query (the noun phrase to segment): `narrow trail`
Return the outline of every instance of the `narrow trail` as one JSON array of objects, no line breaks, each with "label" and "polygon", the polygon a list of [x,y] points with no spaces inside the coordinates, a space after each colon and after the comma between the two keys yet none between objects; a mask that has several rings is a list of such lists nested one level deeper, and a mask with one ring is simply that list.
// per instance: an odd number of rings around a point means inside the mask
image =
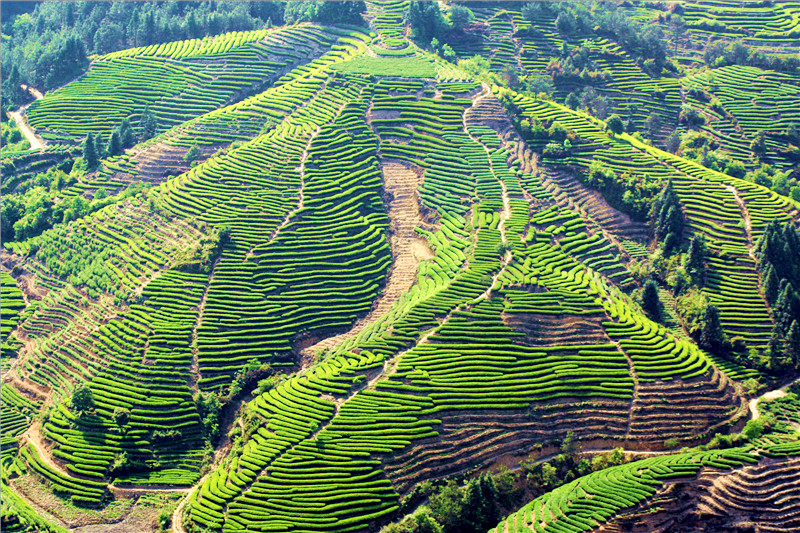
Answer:
[{"label": "narrow trail", "polygon": [[639,390],[639,379],[636,371],[634,362],[630,356],[622,347],[619,341],[615,341],[618,351],[623,354],[628,364],[630,373],[634,383],[634,388],[631,401],[626,428],[625,437],[627,438],[630,434],[634,410],[638,402]]},{"label": "narrow trail", "polygon": [[[510,200],[505,183],[497,175],[494,169],[490,150],[478,139],[469,132],[466,122],[466,116],[469,111],[468,109],[463,116],[463,130],[471,139],[482,147],[486,151],[490,171],[500,185],[502,197],[503,209],[500,215],[500,220],[497,226],[501,236],[501,240],[504,245],[508,243],[504,225],[511,215]],[[498,271],[492,278],[492,282],[484,293],[475,300],[488,299],[494,286],[499,278],[505,270],[512,258],[511,252],[507,250],[504,255],[501,263],[501,267]],[[490,89],[486,83],[482,83],[483,91],[473,96],[470,110],[474,108],[478,105],[479,101],[491,95]]]},{"label": "narrow trail", "polygon": [[275,229],[268,239],[267,244],[271,243],[290,222],[297,212],[303,209],[304,205],[305,175],[305,167],[308,160],[310,147],[314,140],[320,132],[321,129],[318,125],[316,129],[310,136],[303,150],[300,165],[294,169],[299,173],[300,181],[300,185],[298,191],[298,202],[296,206],[287,213],[283,220]]},{"label": "narrow trail", "polygon": [[[30,103],[20,107],[18,110],[7,112],[7,116],[14,120],[23,135],[28,140],[31,149],[43,149],[45,146],[44,140],[38,137],[28,123],[24,115]],[[37,100],[43,98],[43,94],[34,88],[23,85],[21,86],[24,90],[28,90]]]},{"label": "narrow trail", "polygon": [[786,390],[793,385],[800,382],[800,378],[798,378],[777,389],[772,390],[765,393],[760,396],[749,401],[749,408],[752,420],[759,418],[760,412],[757,405],[760,400],[771,400],[783,397],[787,395]]},{"label": "narrow trail", "polygon": [[20,448],[26,443],[31,445],[35,449],[41,460],[50,468],[66,477],[78,477],[66,470],[63,466],[58,464],[54,461],[50,452],[46,447],[39,428],[39,422],[34,421],[28,429],[22,436],[20,440]]},{"label": "narrow trail", "polygon": [[745,230],[748,243],[748,253],[751,258],[756,261],[754,250],[755,244],[753,238],[752,223],[749,211],[747,208],[745,203],[734,186],[730,185],[722,185],[732,193],[737,204],[741,212],[745,226]]},{"label": "narrow trail", "polygon": [[199,351],[197,343],[198,337],[197,338],[198,330],[202,322],[203,317],[209,291],[214,280],[214,276],[217,266],[221,260],[221,256],[214,261],[211,270],[208,282],[205,287],[201,300],[198,306],[198,314],[194,325],[192,329],[191,338],[192,364],[190,369],[191,381],[189,384],[190,388],[193,392],[197,392],[197,384],[201,377],[199,369]]}]

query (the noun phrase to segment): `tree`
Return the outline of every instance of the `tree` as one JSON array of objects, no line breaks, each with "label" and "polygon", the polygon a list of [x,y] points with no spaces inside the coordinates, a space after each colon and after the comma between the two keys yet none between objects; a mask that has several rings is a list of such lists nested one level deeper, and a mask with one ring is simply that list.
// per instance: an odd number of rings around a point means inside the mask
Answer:
[{"label": "tree", "polygon": [[665,147],[671,153],[676,154],[680,147],[681,141],[680,136],[677,130],[674,130],[667,139]]},{"label": "tree", "polygon": [[644,126],[647,131],[652,138],[657,135],[661,129],[662,125],[662,120],[660,116],[655,113],[651,113],[645,121]]},{"label": "tree", "polygon": [[97,133],[94,138],[94,144],[97,155],[100,160],[105,156],[105,152],[103,140],[101,133]]},{"label": "tree", "polygon": [[416,0],[412,0],[410,4],[407,19],[412,31],[413,37],[425,43],[430,43],[431,39],[440,35],[447,26],[437,2]]},{"label": "tree", "polygon": [[156,116],[150,109],[148,104],[145,108],[139,120],[139,128],[143,140],[149,139],[155,136],[157,130],[158,124]]},{"label": "tree", "polygon": [[464,528],[458,531],[481,533],[486,531],[499,520],[497,489],[491,474],[484,472],[479,477],[469,480],[464,491],[463,512],[463,517],[466,523]]},{"label": "tree", "polygon": [[115,423],[122,430],[126,424],[130,421],[131,413],[127,408],[120,407],[116,407],[112,415]]},{"label": "tree", "polygon": [[779,288],[780,282],[774,268],[771,263],[767,263],[767,266],[762,275],[762,285],[765,298],[770,305],[774,305],[778,297]]},{"label": "tree", "polygon": [[642,308],[651,319],[658,322],[662,321],[662,304],[660,300],[658,288],[656,284],[653,280],[650,280],[645,283],[642,294]]},{"label": "tree", "polygon": [[766,153],[765,135],[764,131],[758,131],[755,138],[753,140],[750,145],[750,149],[753,154],[757,156],[760,156]]},{"label": "tree", "polygon": [[135,135],[131,126],[129,119],[125,118],[122,122],[119,127],[120,137],[121,143],[123,148],[127,148],[131,147],[135,145],[136,141]]},{"label": "tree", "polygon": [[79,383],[72,394],[70,402],[73,410],[81,415],[93,409],[94,407],[94,403],[92,391],[83,383]]},{"label": "tree", "polygon": [[106,149],[106,151],[109,156],[113,156],[117,155],[122,152],[122,143],[120,137],[119,131],[115,129],[110,136]]},{"label": "tree", "polygon": [[796,367],[800,364],[800,325],[798,324],[798,320],[793,320],[787,336],[786,343],[788,354],[790,356],[793,363]]},{"label": "tree", "polygon": [[580,102],[578,98],[574,92],[570,92],[567,96],[565,100],[565,105],[569,108],[574,110],[578,108]]},{"label": "tree", "polygon": [[686,267],[688,272],[695,280],[699,280],[703,278],[705,274],[705,260],[707,252],[704,235],[703,234],[699,234],[694,236],[690,244]]},{"label": "tree", "polygon": [[555,23],[556,27],[560,33],[564,34],[568,34],[572,33],[575,29],[575,18],[570,13],[566,12],[561,12],[556,18]]},{"label": "tree", "polygon": [[95,145],[94,139],[91,133],[86,137],[83,147],[83,160],[85,161],[87,169],[91,170],[97,166],[99,161],[98,156]]},{"label": "tree", "polygon": [[613,114],[608,119],[606,125],[606,130],[615,135],[619,135],[625,131],[625,125],[623,121],[617,114]]},{"label": "tree", "polygon": [[432,514],[438,523],[442,525],[445,531],[463,531],[465,523],[464,516],[464,506],[461,488],[451,479],[438,494],[431,496],[429,506]]},{"label": "tree", "polygon": [[725,344],[726,338],[721,325],[719,310],[714,304],[707,306],[703,320],[700,341],[701,346],[707,349],[713,353],[720,353]]},{"label": "tree", "polygon": [[465,26],[471,22],[474,18],[473,12],[468,8],[461,5],[455,4],[451,6],[449,13],[450,15],[450,23],[453,29],[459,32],[463,31]]},{"label": "tree", "polygon": [[192,145],[187,152],[184,157],[184,161],[191,162],[197,160],[202,154],[200,150],[196,145]]}]

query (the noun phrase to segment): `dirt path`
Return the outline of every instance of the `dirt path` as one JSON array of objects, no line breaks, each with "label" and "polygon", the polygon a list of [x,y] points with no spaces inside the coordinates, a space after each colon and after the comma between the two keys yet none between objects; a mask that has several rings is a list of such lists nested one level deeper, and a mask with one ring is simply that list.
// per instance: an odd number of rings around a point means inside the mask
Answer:
[{"label": "dirt path", "polygon": [[386,314],[400,297],[411,288],[416,281],[416,275],[420,261],[433,258],[433,254],[424,239],[418,236],[414,228],[424,225],[417,198],[417,189],[421,180],[421,175],[412,169],[397,162],[383,162],[382,169],[385,190],[391,197],[388,213],[391,223],[391,234],[390,241],[393,260],[386,286],[368,314],[357,321],[349,331],[320,341],[302,350],[304,360],[310,360],[317,351],[333,348],[341,342],[358,334],[366,327]]},{"label": "dirt path", "polygon": [[42,436],[39,429],[39,422],[35,420],[24,434],[20,440],[20,448],[26,443],[31,445],[36,451],[40,458],[47,466],[66,477],[70,478],[75,476],[53,460],[51,453],[46,447]]},{"label": "dirt path", "polygon": [[[190,371],[191,381],[189,384],[190,388],[194,393],[198,390],[197,385],[201,377],[199,369],[199,351],[197,343],[198,335],[198,330],[202,323],[205,308],[210,287],[214,280],[214,276],[217,266],[221,259],[220,255],[214,262],[211,268],[208,282],[205,287],[201,301],[198,307],[198,314],[192,330],[191,339],[192,363]],[[148,353],[146,349],[144,353]]]},{"label": "dirt path", "polygon": [[[45,143],[41,138],[36,135],[34,131],[27,122],[24,114],[30,104],[26,104],[15,111],[8,111],[7,116],[15,121],[23,135],[28,140],[31,149],[44,149]],[[42,98],[44,96],[37,89],[23,85],[21,86],[24,90],[28,90],[37,100]]]},{"label": "dirt path", "polygon": [[752,223],[749,211],[747,208],[745,203],[734,186],[730,185],[722,185],[732,193],[738,206],[742,214],[745,226],[745,230],[748,243],[748,252],[751,258],[755,261],[757,260],[754,253],[754,244],[752,228]]},{"label": "dirt path", "polygon": [[751,414],[751,419],[755,420],[761,415],[757,405],[760,400],[772,400],[786,396],[788,388],[796,383],[800,382],[800,377],[778,388],[767,392],[756,398],[750,400],[749,407]]},{"label": "dirt path", "polygon": [[[508,242],[505,230],[505,223],[511,215],[510,200],[505,183],[499,178],[495,172],[491,156],[491,151],[478,139],[469,133],[466,121],[466,116],[467,112],[464,112],[463,130],[471,139],[482,147],[486,152],[490,170],[492,174],[498,181],[500,185],[502,195],[503,209],[500,215],[500,220],[497,227],[501,235],[501,240],[503,244],[507,244]],[[499,271],[493,276],[492,281],[487,290],[476,300],[488,299],[497,280],[502,274],[512,259],[512,255],[511,251],[506,251],[503,257]],[[491,92],[487,84],[482,82],[483,92],[476,94],[472,99],[472,108],[476,107],[481,100],[490,96]]]},{"label": "dirt path", "polygon": [[633,418],[634,410],[638,403],[639,385],[640,387],[638,375],[636,371],[634,362],[631,357],[622,347],[619,341],[614,341],[619,352],[622,353],[628,363],[629,371],[633,380],[634,385],[631,403],[629,409],[628,419],[626,428],[625,437],[629,437]]}]

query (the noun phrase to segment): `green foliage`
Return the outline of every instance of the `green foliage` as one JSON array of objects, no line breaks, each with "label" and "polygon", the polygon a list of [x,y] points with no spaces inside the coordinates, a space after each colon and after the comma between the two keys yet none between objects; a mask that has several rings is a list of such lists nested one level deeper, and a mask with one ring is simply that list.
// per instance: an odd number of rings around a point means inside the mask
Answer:
[{"label": "green foliage", "polygon": [[607,131],[611,133],[616,135],[621,134],[625,131],[625,125],[622,120],[618,115],[614,114],[607,119],[606,126]]},{"label": "green foliage", "polygon": [[701,284],[706,272],[706,259],[708,252],[704,235],[698,234],[693,237],[689,249],[686,264],[686,269],[689,274],[696,283]]},{"label": "green foliage", "polygon": [[742,431],[743,436],[752,442],[757,439],[764,433],[764,421],[761,418],[757,419],[748,421]]},{"label": "green foliage", "polygon": [[155,136],[158,128],[158,122],[157,117],[147,105],[142,113],[138,126],[142,140],[146,140]]},{"label": "green foliage", "polygon": [[426,1],[422,0],[411,0],[406,18],[411,29],[413,38],[425,44],[429,44],[434,37],[441,37],[444,31],[448,26],[440,10],[437,2]]},{"label": "green foliage", "polygon": [[705,124],[705,116],[696,108],[689,105],[683,105],[679,117],[679,121],[684,124],[691,126],[699,126]]},{"label": "green foliage", "polygon": [[659,322],[663,319],[663,313],[662,304],[660,300],[657,284],[652,280],[645,283],[642,294],[642,307],[646,314],[654,321]]},{"label": "green foliage", "polygon": [[86,136],[83,146],[83,159],[88,170],[92,170],[96,168],[99,162],[98,152],[95,145],[95,141],[93,136],[90,134]]},{"label": "green foliage", "polygon": [[660,188],[659,180],[651,179],[647,175],[646,179],[638,180],[627,173],[620,175],[600,161],[595,160],[589,166],[585,179],[588,184],[602,193],[608,202],[614,207],[628,214],[636,220],[645,220],[654,202],[653,201]]},{"label": "green foliage", "polygon": [[185,39],[193,39],[230,31],[245,31],[263,28],[269,20],[274,24],[283,24],[284,3],[267,1],[225,1],[196,4],[142,3],[121,1],[91,3],[85,6],[71,2],[46,2],[36,6],[32,13],[20,15],[10,25],[4,21],[4,32],[2,67],[4,74],[16,68],[16,75],[4,80],[2,93],[5,107],[10,101],[18,105],[27,101],[22,94],[12,94],[12,88],[24,83],[48,90],[60,86],[82,74],[88,67],[88,54],[103,54],[117,50]]},{"label": "green foliage", "polygon": [[306,22],[316,22],[326,24],[341,24],[364,25],[365,21],[362,15],[366,12],[366,6],[364,0],[347,0],[332,2],[321,0],[298,0],[285,3],[284,19],[287,24]]},{"label": "green foliage", "polygon": [[205,433],[210,442],[215,442],[219,436],[220,431],[219,424],[219,416],[222,406],[220,400],[216,394],[209,392],[197,392],[193,397],[196,407],[204,428]]},{"label": "green foliage", "polygon": [[727,337],[723,330],[720,320],[720,315],[718,307],[712,304],[706,307],[701,331],[700,332],[699,344],[710,352],[722,355],[727,345]]},{"label": "green foliage", "polygon": [[670,180],[659,196],[657,197],[650,210],[650,215],[654,226],[656,237],[663,242],[662,248],[665,256],[671,255],[679,246],[683,231],[684,223],[684,218],[678,198],[671,180]]},{"label": "green foliage", "polygon": [[[703,56],[706,65],[717,68],[729,65],[747,65],[785,72],[796,72],[800,67],[800,59],[792,55],[766,54],[756,48],[747,45],[740,41],[711,40],[705,48]],[[716,31],[725,31],[725,26],[700,26],[693,24],[689,26],[695,26]]]},{"label": "green foliage", "polygon": [[106,148],[106,152],[108,156],[112,156],[119,155],[122,151],[122,143],[119,132],[115,130],[111,134]]},{"label": "green foliage", "polygon": [[565,100],[565,105],[571,109],[576,110],[580,104],[580,100],[579,99],[574,92],[570,92],[567,96]]},{"label": "green foliage", "polygon": [[82,415],[94,409],[95,404],[92,391],[89,388],[85,383],[82,382],[77,385],[70,398],[70,406],[78,414]]},{"label": "green foliage", "polygon": [[27,139],[23,137],[22,133],[14,120],[8,120],[8,122],[0,122],[0,146],[3,154],[14,152],[18,152],[26,150],[30,148],[30,144]]},{"label": "green foliage", "polygon": [[129,422],[131,417],[131,413],[129,409],[121,407],[115,407],[112,417],[116,425],[122,430]]},{"label": "green foliage", "polygon": [[184,161],[191,162],[195,161],[201,157],[202,153],[196,145],[192,145],[184,156]]},{"label": "green foliage", "polygon": [[448,11],[450,24],[455,31],[462,32],[467,24],[474,20],[474,14],[469,8],[463,5],[453,4]]}]

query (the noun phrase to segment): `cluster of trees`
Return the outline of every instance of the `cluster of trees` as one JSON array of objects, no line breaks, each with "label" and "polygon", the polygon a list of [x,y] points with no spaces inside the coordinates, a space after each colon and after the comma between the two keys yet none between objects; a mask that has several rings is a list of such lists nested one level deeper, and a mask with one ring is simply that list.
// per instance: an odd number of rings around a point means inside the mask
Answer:
[{"label": "cluster of trees", "polygon": [[102,158],[107,157],[115,156],[123,153],[124,149],[136,145],[136,136],[128,119],[124,119],[110,134],[107,142],[104,147],[102,135],[98,133],[95,135],[88,134],[84,141],[83,148],[83,162],[86,170],[90,171],[95,169]]},{"label": "cluster of trees", "polygon": [[580,177],[590,186],[601,192],[610,205],[626,213],[636,220],[643,221],[647,219],[648,213],[661,186],[660,182],[645,175],[640,179],[626,172],[619,174],[599,161],[593,161],[590,165],[587,172]]},{"label": "cluster of trees", "polygon": [[570,92],[565,99],[565,105],[571,109],[580,109],[591,115],[595,116],[601,120],[605,120],[609,115],[612,109],[612,105],[606,97],[601,95],[593,87],[585,87],[577,94],[574,92]]},{"label": "cluster of trees", "polygon": [[651,218],[656,238],[663,243],[662,248],[664,256],[669,256],[680,248],[685,221],[681,207],[671,179],[652,204],[650,211]]},{"label": "cluster of trees", "polygon": [[451,5],[447,13],[447,19],[441,11],[438,2],[422,0],[411,0],[406,18],[411,30],[412,38],[427,46],[435,37],[440,42],[446,42],[452,37],[461,35],[465,27],[474,19],[474,15],[470,9],[464,5],[456,4]]},{"label": "cluster of trees", "polygon": [[737,176],[768,188],[776,193],[793,198],[796,201],[800,201],[800,182],[798,178],[786,172],[781,171],[768,163],[762,163],[761,166],[741,176]]},{"label": "cluster of trees", "polygon": [[[790,172],[781,170],[762,160],[760,166],[748,172],[743,162],[733,158],[729,153],[721,150],[718,141],[704,132],[698,131],[688,131],[681,136],[677,137],[678,149],[673,151],[685,158],[696,162],[710,169],[753,182],[768,188],[777,193],[800,201],[800,183],[797,176]],[[751,145],[751,149],[761,155],[766,151],[766,147],[762,146],[764,142],[764,135],[761,131],[756,137]],[[795,133],[791,130],[782,134],[784,138],[794,138]]]},{"label": "cluster of trees", "polygon": [[660,27],[654,24],[645,25],[627,18],[619,7],[613,4],[594,2],[590,4],[574,2],[533,2],[522,7],[522,16],[534,23],[532,29],[536,26],[536,22],[543,18],[554,19],[557,30],[563,34],[575,36],[590,34],[596,34],[613,38],[628,50],[636,59],[641,68],[655,77],[660,74],[664,67],[673,68],[667,61],[668,50],[663,32]]},{"label": "cluster of trees", "polygon": [[204,234],[200,239],[176,258],[174,268],[185,271],[197,273],[209,273],[214,263],[221,253],[223,248],[230,240],[230,228],[224,227],[220,229],[216,229],[208,226],[201,227]]},{"label": "cluster of trees", "polygon": [[202,421],[206,438],[212,443],[216,442],[220,434],[219,421],[219,416],[222,406],[222,404],[216,394],[209,392],[196,392],[193,398],[199,416]]},{"label": "cluster of trees", "polygon": [[366,6],[364,0],[343,0],[334,2],[322,0],[294,0],[286,3],[284,14],[284,22],[288,24],[303,22],[318,22],[326,24],[334,24],[338,23],[358,25],[365,25],[363,15],[366,11]]},{"label": "cluster of trees", "polygon": [[0,236],[3,242],[16,240],[20,241],[37,235],[60,222],[73,220],[87,214],[89,202],[82,198],[61,198],[60,190],[78,181],[74,174],[68,174],[58,168],[52,168],[47,171],[39,174],[33,179],[21,186],[17,194],[2,195],[0,213]]},{"label": "cluster of trees", "polygon": [[10,121],[0,123],[0,148],[3,152],[18,151],[26,150],[30,145],[26,139],[23,136],[15,121],[9,120]]},{"label": "cluster of trees", "polygon": [[[194,2],[153,1],[141,2],[118,1],[108,2],[45,2],[37,5],[32,13],[24,13],[3,21],[2,31],[4,35],[2,61],[3,83],[3,105],[19,105],[29,98],[20,92],[18,84],[23,83],[47,90],[60,86],[83,73],[88,66],[87,54],[102,54],[122,49],[184,39],[199,38],[229,31],[243,31],[261,28],[268,24],[282,24],[284,20],[284,3],[275,1],[235,1],[229,0]],[[335,2],[327,11],[348,10],[351,4],[363,4],[363,2]]]},{"label": "cluster of trees", "polygon": [[775,369],[784,368],[788,366],[800,367],[800,295],[800,233],[792,221],[782,225],[773,220],[757,243],[756,252],[764,296],[772,308],[775,323],[767,353],[770,366]]},{"label": "cluster of trees", "polygon": [[720,67],[732,65],[746,65],[784,72],[793,73],[800,70],[800,59],[796,54],[780,56],[772,54],[766,54],[761,50],[749,46],[740,41],[732,41],[717,40],[709,42],[704,51],[704,62],[710,67]]},{"label": "cluster of trees", "polygon": [[500,519],[523,504],[563,484],[590,473],[612,466],[624,464],[628,459],[621,448],[589,458],[580,456],[577,452],[574,433],[570,432],[561,444],[561,453],[549,461],[538,463],[532,461],[522,463],[515,472],[505,469],[496,474],[483,473],[463,483],[452,480],[438,486],[429,480],[417,485],[412,493],[404,499],[401,505],[401,513],[409,511],[423,499],[428,498],[428,504],[418,507],[414,513],[381,529],[381,533],[482,533],[495,526]]},{"label": "cluster of trees", "polygon": [[576,47],[571,50],[565,42],[560,52],[560,57],[553,57],[548,64],[547,69],[554,83],[569,84],[599,85],[611,79],[611,73],[607,71],[601,71],[590,58],[590,50],[585,46]]}]

